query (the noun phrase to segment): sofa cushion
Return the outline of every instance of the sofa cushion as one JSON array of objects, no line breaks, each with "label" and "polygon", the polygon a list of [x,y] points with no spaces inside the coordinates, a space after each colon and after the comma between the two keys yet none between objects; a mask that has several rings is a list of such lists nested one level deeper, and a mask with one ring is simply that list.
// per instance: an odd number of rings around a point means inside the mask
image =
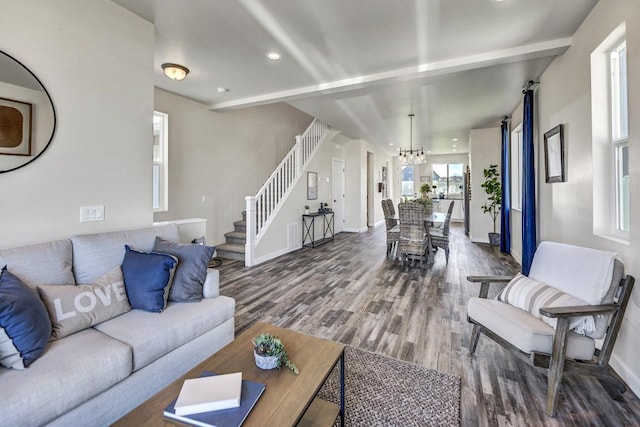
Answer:
[{"label": "sofa cushion", "polygon": [[24,284],[15,276],[9,272],[5,266],[0,271],[0,364],[8,368],[23,370],[32,363],[43,353],[51,334],[51,325],[45,308],[35,291]]},{"label": "sofa cushion", "polygon": [[[554,307],[583,306],[588,304],[585,301],[540,282],[518,273],[507,285],[497,298],[502,301],[524,310],[548,324],[555,329],[557,322],[557,318],[550,318],[541,314],[540,309],[546,307]],[[595,331],[595,322],[593,316],[578,316],[570,319],[570,329],[574,329],[578,333],[584,335]]]},{"label": "sofa cushion", "polygon": [[95,329],[131,346],[133,353],[133,371],[138,370],[171,351],[218,326],[234,316],[235,304],[234,299],[222,296],[212,299],[204,299],[197,304],[189,303],[169,302],[166,308],[161,315],[135,309],[127,313],[95,326]]},{"label": "sofa cushion", "polygon": [[135,230],[81,235],[70,237],[73,245],[73,269],[77,284],[86,284],[115,267],[121,265],[125,254],[124,244],[141,251],[152,251],[156,236],[160,236],[168,240],[178,241],[179,237],[178,226],[174,224],[167,224],[161,226],[137,229]]},{"label": "sofa cushion", "polygon": [[216,248],[198,244],[183,244],[168,241],[160,237],[156,237],[153,251],[172,255],[178,258],[178,263],[169,296],[170,301],[187,302],[195,302],[200,301],[203,297],[203,285],[206,278],[208,265]]},{"label": "sofa cushion", "polygon": [[60,285],[75,284],[72,268],[72,248],[70,239],[65,239],[33,245],[0,250],[0,266],[7,265],[9,270],[25,284],[35,289],[36,285]]},{"label": "sofa cushion", "polygon": [[[467,307],[468,316],[526,353],[537,352],[551,355],[553,339],[555,331],[552,327],[523,310],[495,299],[473,298],[469,299]],[[595,344],[594,340],[571,331],[568,334],[566,357],[581,360],[590,360],[594,354]]]},{"label": "sofa cushion", "polygon": [[53,328],[52,339],[58,339],[105,321],[131,310],[125,288],[121,267],[118,266],[96,279],[91,284],[83,285],[51,286],[39,286],[38,290],[50,316]]},{"label": "sofa cushion", "polygon": [[177,263],[177,259],[171,255],[152,252],[135,251],[125,244],[125,254],[122,265],[125,286],[131,307],[157,313],[162,312],[166,306],[173,277]]},{"label": "sofa cushion", "polygon": [[[0,424],[10,426],[43,425],[104,391],[125,378],[131,373],[132,356],[130,347],[101,333],[90,328],[51,343],[43,355],[24,371],[14,371],[1,368],[0,407]],[[28,424],[24,419],[28,413]]]}]

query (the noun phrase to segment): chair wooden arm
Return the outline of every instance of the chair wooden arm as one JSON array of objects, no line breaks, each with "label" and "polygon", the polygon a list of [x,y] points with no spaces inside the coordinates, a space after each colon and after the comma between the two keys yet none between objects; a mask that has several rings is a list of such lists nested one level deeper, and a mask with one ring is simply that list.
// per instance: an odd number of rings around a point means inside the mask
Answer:
[{"label": "chair wooden arm", "polygon": [[571,317],[592,315],[607,314],[612,313],[618,310],[619,306],[615,304],[605,304],[601,305],[570,306],[564,307],[544,307],[539,310],[540,314],[552,318]]},{"label": "chair wooden arm", "polygon": [[467,276],[467,281],[474,283],[481,283],[481,286],[479,294],[479,298],[487,298],[490,283],[507,283],[512,280],[513,276]]},{"label": "chair wooden arm", "polygon": [[474,283],[481,283],[485,282],[492,283],[506,283],[512,280],[514,276],[467,276],[467,281]]}]

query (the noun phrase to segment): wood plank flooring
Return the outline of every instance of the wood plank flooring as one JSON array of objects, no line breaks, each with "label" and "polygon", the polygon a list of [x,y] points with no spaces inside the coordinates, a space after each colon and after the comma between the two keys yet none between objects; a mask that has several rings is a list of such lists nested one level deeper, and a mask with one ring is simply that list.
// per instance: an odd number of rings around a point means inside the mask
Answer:
[{"label": "wood plank flooring", "polygon": [[[433,267],[422,272],[418,268],[402,269],[399,262],[386,258],[385,227],[372,228],[366,233],[339,233],[334,241],[313,249],[305,248],[252,268],[247,268],[239,262],[225,261],[220,269],[221,294],[236,298],[236,335],[256,322],[263,321],[368,350],[460,376],[462,380],[461,419],[463,426],[640,426],[640,400],[629,390],[617,401],[611,399],[599,382],[588,377],[565,376],[561,390],[558,416],[552,420],[544,414],[546,379],[544,374],[525,364],[485,337],[481,337],[475,356],[471,357],[467,351],[471,328],[466,319],[466,304],[470,296],[476,296],[480,286],[466,282],[466,275],[495,275],[512,274],[520,269],[512,258],[485,244],[472,244],[459,227],[452,224],[449,266],[445,265],[443,250],[437,252]],[[490,297],[500,292],[500,285],[492,285]]]}]

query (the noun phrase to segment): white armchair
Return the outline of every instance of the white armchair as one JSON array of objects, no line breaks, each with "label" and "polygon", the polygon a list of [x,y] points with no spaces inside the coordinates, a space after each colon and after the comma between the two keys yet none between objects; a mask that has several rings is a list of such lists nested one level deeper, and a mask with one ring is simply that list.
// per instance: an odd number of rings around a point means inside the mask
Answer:
[{"label": "white armchair", "polygon": [[[546,402],[547,413],[552,417],[556,416],[559,389],[564,370],[573,370],[614,383],[623,392],[625,387],[611,370],[608,363],[634,283],[634,277],[624,274],[624,266],[614,253],[570,245],[543,241],[536,250],[528,278],[519,274],[515,278],[468,276],[468,281],[481,283],[479,298],[470,298],[467,308],[468,321],[474,325],[469,347],[471,355],[475,352],[480,334],[484,334],[510,350],[535,367],[548,368],[548,386]],[[509,283],[496,299],[487,299],[490,283]],[[596,348],[596,340],[604,339],[601,349]]]}]

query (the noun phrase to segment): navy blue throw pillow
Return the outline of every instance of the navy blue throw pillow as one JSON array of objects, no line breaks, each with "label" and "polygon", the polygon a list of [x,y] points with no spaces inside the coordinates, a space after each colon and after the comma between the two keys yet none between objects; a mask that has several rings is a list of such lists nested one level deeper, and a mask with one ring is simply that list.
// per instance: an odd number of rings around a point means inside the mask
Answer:
[{"label": "navy blue throw pillow", "polygon": [[27,367],[43,353],[52,332],[52,326],[47,310],[35,291],[22,283],[20,279],[8,271],[5,265],[0,272],[0,336],[6,335],[8,340],[0,340],[0,364],[8,368],[23,369]]},{"label": "navy blue throw pillow", "polygon": [[162,312],[166,306],[174,270],[177,263],[176,259],[170,255],[152,252],[142,252],[131,249],[128,245],[125,245],[125,255],[122,264],[122,268],[125,286],[130,305],[134,309],[140,309],[152,312]]}]

